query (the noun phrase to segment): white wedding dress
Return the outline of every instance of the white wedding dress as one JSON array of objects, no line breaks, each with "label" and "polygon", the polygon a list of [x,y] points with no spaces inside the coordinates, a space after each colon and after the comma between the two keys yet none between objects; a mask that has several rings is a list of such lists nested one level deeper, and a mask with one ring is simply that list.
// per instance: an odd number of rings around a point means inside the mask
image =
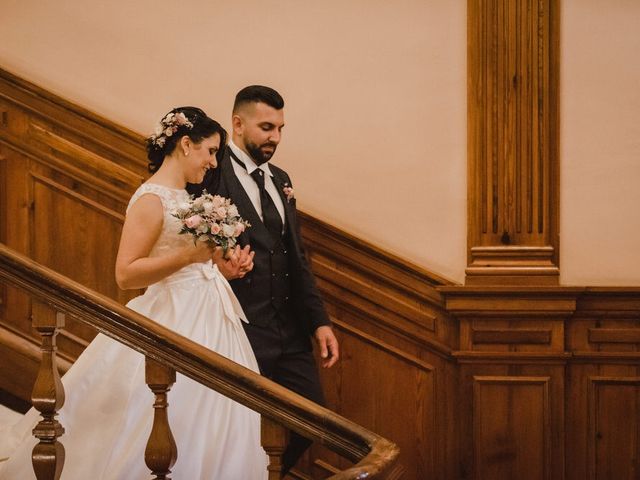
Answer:
[{"label": "white wedding dress", "polygon": [[[144,356],[99,333],[63,378],[66,400],[58,416],[66,432],[60,439],[67,451],[61,480],[129,480],[148,479],[152,477],[144,461],[144,451],[152,425],[154,396],[144,381]],[[168,395],[170,425],[178,447],[178,458],[170,476],[175,480],[251,480],[267,478],[267,457],[260,445],[260,419],[257,413],[178,373],[176,381]],[[150,287],[145,293],[129,302],[128,307],[236,362],[258,372],[256,360],[241,324],[244,314],[228,283],[213,264],[191,264]],[[17,424],[0,430],[0,459],[9,457],[0,463],[0,480],[34,479],[30,453],[36,441],[30,432],[39,419],[39,413],[32,408]],[[177,235],[181,225],[169,212],[178,204],[188,199],[188,192],[151,184],[143,184],[132,197],[129,207],[144,194],[158,195],[164,207],[164,224],[161,233],[149,256],[157,256],[193,240],[188,235]]]}]

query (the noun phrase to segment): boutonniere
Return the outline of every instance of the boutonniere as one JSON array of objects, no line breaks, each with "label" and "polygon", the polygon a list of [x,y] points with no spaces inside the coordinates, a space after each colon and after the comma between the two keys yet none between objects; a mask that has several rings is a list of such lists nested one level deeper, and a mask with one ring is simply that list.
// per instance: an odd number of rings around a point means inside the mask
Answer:
[{"label": "boutonniere", "polygon": [[294,191],[292,187],[291,187],[287,181],[283,185],[283,192],[288,202],[295,198],[294,195]]}]

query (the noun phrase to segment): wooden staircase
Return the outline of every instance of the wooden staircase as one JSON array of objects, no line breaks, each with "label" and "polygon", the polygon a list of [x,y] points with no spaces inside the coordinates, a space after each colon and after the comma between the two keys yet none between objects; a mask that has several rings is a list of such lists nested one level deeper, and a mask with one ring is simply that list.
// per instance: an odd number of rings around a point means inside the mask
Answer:
[{"label": "wooden staircase", "polygon": [[70,316],[92,326],[102,333],[146,355],[146,381],[155,395],[153,428],[145,451],[145,460],[155,479],[167,479],[178,454],[167,417],[167,397],[178,372],[262,414],[262,443],[270,458],[269,480],[280,479],[280,457],[284,450],[286,438],[285,427],[306,436],[357,463],[352,467],[331,476],[332,480],[392,478],[393,466],[399,452],[395,444],[241,366],[226,358],[67,278],[0,244],[0,279],[27,292],[33,300],[32,317],[33,325],[42,337],[42,360],[32,395],[33,406],[43,415],[33,434],[40,440],[33,451],[33,466],[38,480],[57,480],[63,471],[64,447],[60,441],[65,429],[55,418],[65,399],[56,361],[56,337],[65,325],[65,317]]}]

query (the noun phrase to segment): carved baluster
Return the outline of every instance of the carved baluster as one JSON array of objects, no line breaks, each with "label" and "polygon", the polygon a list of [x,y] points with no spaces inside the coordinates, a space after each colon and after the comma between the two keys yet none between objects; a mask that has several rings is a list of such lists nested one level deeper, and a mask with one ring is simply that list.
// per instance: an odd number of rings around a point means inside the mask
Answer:
[{"label": "carved baluster", "polygon": [[286,428],[267,417],[261,416],[261,444],[269,458],[269,464],[267,468],[269,473],[268,480],[281,480],[282,456],[288,443],[288,436],[289,432]]},{"label": "carved baluster", "polygon": [[32,309],[32,324],[42,337],[42,358],[38,374],[32,393],[32,405],[41,413],[42,419],[33,430],[33,435],[40,440],[32,452],[32,463],[37,480],[59,480],[65,459],[64,447],[57,439],[64,433],[64,429],[55,417],[64,403],[65,398],[64,391],[56,363],[56,337],[58,330],[65,326],[65,316],[38,302],[33,302]]},{"label": "carved baluster", "polygon": [[146,464],[156,476],[154,480],[169,480],[170,468],[174,465],[177,458],[177,447],[168,422],[167,399],[167,394],[176,379],[176,373],[174,369],[165,366],[147,357],[145,367],[145,374],[146,382],[155,395],[153,427],[145,451],[145,460]]}]

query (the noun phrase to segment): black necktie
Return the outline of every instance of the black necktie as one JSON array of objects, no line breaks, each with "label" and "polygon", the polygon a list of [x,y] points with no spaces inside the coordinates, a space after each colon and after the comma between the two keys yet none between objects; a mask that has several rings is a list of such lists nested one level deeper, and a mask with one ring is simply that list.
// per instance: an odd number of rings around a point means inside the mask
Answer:
[{"label": "black necktie", "polygon": [[[264,173],[261,169],[257,168],[250,175],[256,183],[259,189],[260,199],[262,211],[263,223],[275,241],[276,241],[282,236],[282,219],[271,197],[266,190],[265,183]],[[246,170],[246,165],[234,156],[231,157]]]}]

